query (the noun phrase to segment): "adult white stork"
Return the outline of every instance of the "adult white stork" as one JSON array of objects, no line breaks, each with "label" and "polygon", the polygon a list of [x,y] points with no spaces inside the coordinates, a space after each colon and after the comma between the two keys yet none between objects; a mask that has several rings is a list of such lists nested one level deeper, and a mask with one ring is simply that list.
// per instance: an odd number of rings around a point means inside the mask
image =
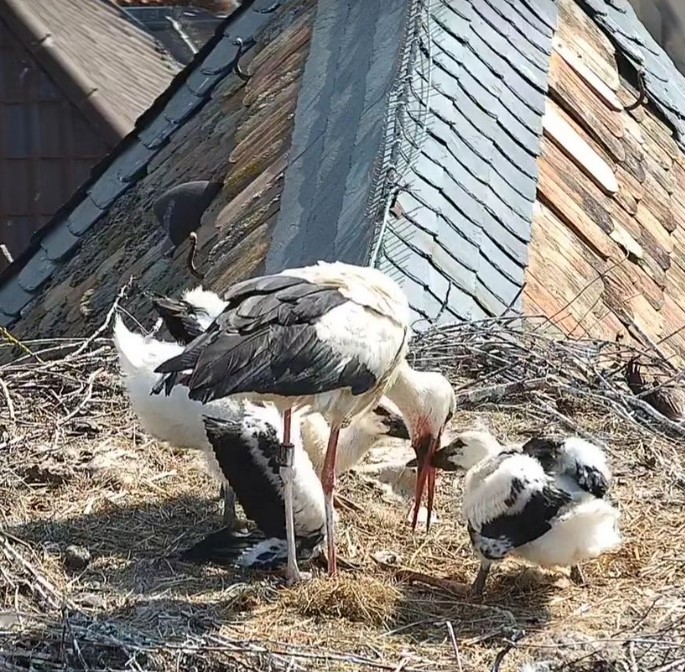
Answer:
[{"label": "adult white stork", "polygon": [[326,509],[329,574],[336,573],[333,509],[336,453],[339,432],[344,422],[375,406],[384,393],[396,404],[408,422],[415,452],[423,459],[417,486],[415,507],[417,516],[425,483],[429,482],[429,505],[435,476],[430,460],[446,422],[455,410],[455,395],[448,381],[440,373],[414,371],[405,360],[410,336],[408,300],[398,285],[378,270],[340,263],[320,263],[251,279],[232,286],[222,298],[228,305],[207,330],[188,345],[183,353],[161,364],[156,370],[162,375],[151,393],[169,392],[179,383],[188,387],[190,397],[204,402],[238,393],[275,403],[284,414],[284,479],[289,548],[288,580],[298,579],[292,523],[292,477],[291,410],[308,408],[322,413],[331,425],[322,478]]},{"label": "adult white stork", "polygon": [[[256,524],[258,530],[245,534],[237,534],[227,528],[212,533],[182,554],[183,559],[201,562],[208,561],[266,570],[275,570],[286,564],[288,554],[284,500],[284,486],[279,470],[281,416],[275,406],[245,403],[240,420],[205,416],[204,423],[207,438],[213,449],[216,463],[223,476],[233,489],[247,517]],[[293,458],[293,521],[297,561],[309,559],[318,551],[325,537],[325,509],[322,485],[306,451],[308,441],[327,441],[328,425],[316,423],[308,426],[308,420],[319,415],[305,417],[301,423],[294,422],[292,426]],[[374,412],[357,417],[352,423],[340,430],[338,446],[342,453],[352,452],[357,441],[387,432],[382,413]]]},{"label": "adult white stork", "polygon": [[560,441],[538,436],[522,446],[503,447],[489,432],[469,431],[462,433],[446,446],[436,451],[432,458],[432,466],[448,471],[467,470],[464,483],[463,508],[473,549],[482,563],[471,590],[475,596],[481,597],[491,565],[510,555],[516,555],[542,567],[571,566],[574,580],[583,580],[578,565],[584,560],[594,558],[619,546],[621,541],[618,525],[619,511],[604,499],[611,477],[603,452],[595,445],[572,436]]},{"label": "adult white stork", "polygon": [[[223,476],[225,472],[215,458],[215,451],[208,440],[203,421],[205,413],[240,427],[243,423],[278,428],[278,412],[273,406],[248,402],[238,397],[222,398],[204,404],[189,398],[187,389],[180,385],[174,388],[169,396],[153,396],[148,393],[159,377],[154,370],[160,363],[182,352],[183,346],[133,332],[126,327],[121,317],[116,316],[113,337],[130,403],[143,428],[153,437],[176,447],[201,450],[211,472],[218,477],[228,496],[224,513],[224,524],[231,527],[236,520],[234,492]],[[409,438],[406,427],[401,417],[384,407],[382,399],[380,405],[359,417],[345,429],[345,440],[340,447],[341,454],[349,461],[361,452],[367,451],[383,437]],[[324,418],[318,413],[303,415],[298,412],[293,415],[293,434],[295,446],[300,443],[309,454],[318,454],[324,451],[328,438],[329,428]]]}]

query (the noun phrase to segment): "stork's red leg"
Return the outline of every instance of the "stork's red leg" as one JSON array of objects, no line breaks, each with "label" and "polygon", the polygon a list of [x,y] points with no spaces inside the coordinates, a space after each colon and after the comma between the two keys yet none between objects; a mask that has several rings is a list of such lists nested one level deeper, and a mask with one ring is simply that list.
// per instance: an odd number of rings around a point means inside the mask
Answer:
[{"label": "stork's red leg", "polygon": [[428,468],[429,469],[427,477],[427,508],[426,531],[430,529],[434,499],[434,495],[436,478],[436,469],[430,465]]},{"label": "stork's red leg", "polygon": [[331,425],[331,430],[326,454],[321,474],[322,486],[324,494],[326,519],[326,528],[328,556],[328,571],[329,575],[333,575],[337,574],[335,538],[334,533],[334,519],[333,494],[335,483],[335,469],[338,438],[340,429],[339,425]]}]

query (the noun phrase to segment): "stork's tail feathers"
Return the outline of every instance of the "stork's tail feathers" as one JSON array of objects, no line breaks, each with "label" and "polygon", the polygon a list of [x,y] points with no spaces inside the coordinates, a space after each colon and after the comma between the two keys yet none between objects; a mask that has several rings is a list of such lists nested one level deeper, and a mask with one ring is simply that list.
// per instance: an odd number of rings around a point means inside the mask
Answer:
[{"label": "stork's tail feathers", "polygon": [[[180,558],[186,561],[200,563],[213,563],[247,569],[270,572],[282,569],[287,566],[287,543],[285,538],[272,537],[268,538],[260,531],[238,532],[227,527],[210,534],[192,547],[182,553]],[[296,553],[299,564],[311,561],[317,554],[325,540],[323,533],[314,533],[307,537],[298,537],[296,541],[297,549]]]},{"label": "stork's tail feathers", "polygon": [[287,547],[285,539],[265,538],[260,531],[238,532],[226,527],[209,535],[181,554],[181,559],[191,562],[202,563],[212,563],[262,571],[273,571],[283,567],[287,564]]}]

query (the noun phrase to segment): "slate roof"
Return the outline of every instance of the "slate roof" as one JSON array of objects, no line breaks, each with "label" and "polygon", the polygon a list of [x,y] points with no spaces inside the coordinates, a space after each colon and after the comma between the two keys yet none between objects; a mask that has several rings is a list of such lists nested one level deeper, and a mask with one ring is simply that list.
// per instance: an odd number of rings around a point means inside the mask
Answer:
[{"label": "slate roof", "polygon": [[[171,85],[139,119],[134,129],[109,157],[96,166],[91,177],[57,213],[50,222],[35,234],[28,249],[0,274],[0,326],[7,326],[29,312],[46,284],[74,255],[91,230],[109,211],[118,199],[139,182],[150,171],[149,164],[172,143],[177,132],[211,100],[215,88],[231,75],[241,51],[235,38],[242,38],[247,54],[254,45],[254,36],[269,24],[281,4],[270,0],[256,0],[228,17],[210,41],[199,51],[192,63],[175,78]],[[192,143],[202,151],[205,160],[216,161],[216,152],[221,152],[223,162],[229,161],[229,153],[215,139],[212,153],[202,145],[204,138],[197,137]],[[269,136],[262,130],[260,153],[265,156],[269,147]],[[186,147],[183,151],[193,161],[197,171],[204,163]],[[272,76],[266,83],[274,87],[280,86],[288,95],[288,86]],[[220,172],[223,166],[218,162],[207,171]],[[254,85],[264,87],[263,78],[254,78]],[[255,162],[259,152],[252,152],[251,164]],[[302,42],[292,38],[294,50]],[[272,111],[271,118],[278,120],[280,115]],[[268,89],[259,95],[267,100]],[[259,99],[251,92],[252,104]],[[287,107],[280,102],[281,109],[287,113]],[[287,72],[287,63],[280,66]],[[241,184],[236,176],[233,183]]]},{"label": "slate roof", "polygon": [[661,46],[655,41],[641,22],[627,0],[579,0],[579,4],[591,15],[593,19],[607,34],[614,43],[621,54],[628,59],[635,69],[643,71],[646,88],[650,99],[664,115],[673,127],[680,146],[685,150],[685,80]]},{"label": "slate roof", "polygon": [[366,3],[335,0],[319,0],[312,41],[305,69],[302,92],[298,101],[293,140],[280,211],[266,263],[267,273],[324,260],[337,260],[363,265],[367,263],[378,212],[373,197],[376,179],[384,168],[388,109],[393,103],[406,61],[406,50],[416,21],[414,0],[406,3],[389,0]]},{"label": "slate roof", "polygon": [[417,317],[433,320],[473,319],[497,315],[520,305],[536,190],[537,169],[551,40],[556,18],[556,3],[552,0],[444,0],[433,2],[418,37],[419,52],[415,61],[408,102],[403,115],[400,154],[409,158],[401,163],[397,183],[399,194],[388,216],[378,259],[379,266],[403,284]]},{"label": "slate roof", "polygon": [[116,143],[131,130],[135,121],[166,88],[180,68],[171,56],[138,24],[130,20],[123,11],[108,1],[100,0],[0,0],[0,16],[70,99],[105,136],[106,141]]},{"label": "slate roof", "polygon": [[[338,259],[352,263],[376,263],[403,285],[417,318],[471,318],[502,313],[511,302],[517,305],[523,284],[537,178],[536,158],[539,152],[551,40],[556,14],[555,0],[455,0],[395,2],[383,0],[371,7],[353,3],[319,0],[314,38],[305,71],[305,88],[298,104],[291,162],[286,173],[283,203],[267,260],[267,270],[273,271],[326,259]],[[391,200],[396,204],[383,227],[377,226]],[[307,89],[307,82],[320,83]]]},{"label": "slate roof", "polygon": [[[268,182],[263,191],[271,195],[259,217],[259,227],[275,219],[270,239],[262,227],[253,271],[259,267],[258,254],[265,254],[267,271],[333,258],[379,266],[402,283],[418,320],[475,319],[521,309],[532,235],[553,35],[558,15],[557,0],[377,0],[318,0],[301,86],[295,95],[294,129],[285,167],[283,193],[275,186],[286,156],[271,165],[251,159],[260,144],[230,151],[231,160],[242,162],[241,177],[253,170]],[[155,154],[203,105],[215,84],[232,68],[237,56],[234,36],[249,37],[270,10],[290,2],[256,1],[248,10],[244,6],[217,39],[197,57],[100,174],[66,210],[50,237],[40,240],[29,263],[15,264],[14,276],[0,276],[0,309],[12,323],[51,275],[62,254],[80,243],[79,237],[111,208],[119,209],[119,197],[144,174],[148,163],[158,165]],[[214,246],[207,260],[222,267],[216,276],[219,288],[240,273],[228,274],[223,255],[234,255],[235,239],[227,228],[227,240]],[[622,8],[622,0],[577,0],[611,36],[610,9]],[[226,208],[233,223],[248,197],[235,193]],[[291,119],[274,120],[280,143]],[[266,92],[276,90],[278,71],[265,79]],[[259,137],[256,130],[237,130],[236,137]],[[220,214],[216,226],[222,230],[229,218]],[[188,175],[186,179],[215,179],[214,175]],[[236,110],[227,102],[229,128]],[[254,111],[258,94],[246,93]],[[627,7],[622,16],[640,24]],[[255,185],[250,199],[264,199]],[[283,56],[274,62],[290,63],[291,56]],[[273,131],[259,127],[268,139]],[[283,113],[275,106],[269,114]]]},{"label": "slate roof", "polygon": [[174,58],[180,63],[185,64],[189,63],[197,52],[207,41],[213,37],[217,27],[226,16],[225,12],[215,14],[205,9],[194,7],[145,5],[141,6],[125,7],[126,13],[134,20],[140,22],[147,32],[164,45]]}]

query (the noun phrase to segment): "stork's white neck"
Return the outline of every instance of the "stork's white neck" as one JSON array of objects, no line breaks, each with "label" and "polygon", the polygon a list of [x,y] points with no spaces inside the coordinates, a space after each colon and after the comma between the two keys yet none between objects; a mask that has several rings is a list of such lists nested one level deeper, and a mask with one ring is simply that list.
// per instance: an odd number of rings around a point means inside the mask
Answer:
[{"label": "stork's white neck", "polygon": [[[350,425],[340,430],[336,463],[336,474],[345,472],[358,463],[381,437],[376,428],[367,416],[362,416]],[[301,426],[301,433],[303,445],[312,462],[317,473],[321,472],[325,457],[330,428],[321,414],[316,413],[304,417]]]},{"label": "stork's white neck", "polygon": [[454,402],[454,393],[447,379],[439,373],[433,372],[421,372],[413,369],[404,359],[397,368],[395,379],[390,388],[386,391],[386,395],[399,409],[408,425],[412,440],[416,433],[437,432],[442,429],[443,424]]}]

